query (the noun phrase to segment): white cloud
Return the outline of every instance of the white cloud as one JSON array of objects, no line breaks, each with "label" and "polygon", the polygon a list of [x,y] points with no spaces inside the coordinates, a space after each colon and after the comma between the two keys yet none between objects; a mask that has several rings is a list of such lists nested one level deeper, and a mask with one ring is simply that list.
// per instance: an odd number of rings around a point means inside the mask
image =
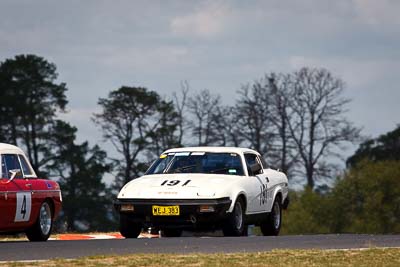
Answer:
[{"label": "white cloud", "polygon": [[371,85],[377,85],[382,78],[396,77],[399,69],[400,69],[400,62],[394,59],[382,59],[378,60],[368,59],[363,60],[345,57],[320,57],[316,58],[303,56],[291,56],[288,60],[288,64],[291,69],[295,70],[305,66],[309,67],[324,68],[328,69],[336,76],[344,80],[348,86],[353,90],[357,90],[362,91],[369,87],[372,90]]},{"label": "white cloud", "polygon": [[348,115],[351,121],[355,122],[357,126],[363,126],[363,134],[375,136],[391,130],[399,123],[398,117],[394,114],[398,114],[398,99],[400,99],[400,92],[397,85],[398,70],[400,69],[400,62],[395,59],[366,59],[362,60],[358,59],[343,57],[321,57],[315,58],[303,56],[292,56],[288,61],[288,65],[293,69],[297,69],[304,66],[313,67],[321,67],[326,68],[335,76],[343,80],[346,84],[345,91],[345,96],[353,101],[348,107],[349,111]]},{"label": "white cloud", "polygon": [[400,18],[399,14],[400,8],[400,1],[392,0],[354,0],[355,7],[359,20],[366,23],[377,27],[384,26],[389,27],[387,26],[400,27]]},{"label": "white cloud", "polygon": [[190,64],[190,60],[188,57],[188,49],[182,46],[176,45],[165,45],[153,46],[151,45],[147,47],[123,47],[118,51],[116,51],[115,46],[105,47],[96,53],[103,56],[102,63],[108,67],[119,69],[127,68],[133,70],[141,70],[145,69],[150,70],[157,70]]},{"label": "white cloud", "polygon": [[192,13],[174,17],[171,21],[170,25],[172,33],[179,35],[201,37],[212,37],[222,33],[225,30],[226,22],[230,14],[230,9],[220,1],[209,1],[205,2],[200,6]]},{"label": "white cloud", "polygon": [[[195,90],[204,88],[215,89],[228,100],[240,85],[261,77],[266,71],[288,72],[304,66],[324,67],[345,81],[359,112],[353,117],[357,120],[365,120],[365,113],[372,114],[371,108],[388,111],[381,115],[381,124],[386,120],[398,120],[399,106],[395,101],[400,98],[397,79],[400,67],[398,48],[400,43],[399,34],[392,34],[400,31],[400,0],[343,0],[339,1],[321,0],[284,1],[278,0],[228,1],[220,0],[189,1],[181,0],[161,1],[93,1],[45,2],[12,0],[0,2],[0,61],[20,53],[35,53],[55,63],[60,74],[60,81],[67,82],[71,113],[63,117],[77,125],[82,139],[91,138],[97,130],[90,121],[91,112],[78,111],[74,108],[95,108],[98,97],[105,97],[109,91],[123,85],[144,86],[167,95],[178,88],[180,80],[188,79]],[[383,130],[372,122],[375,132]],[[379,93],[386,88],[385,94]]]}]

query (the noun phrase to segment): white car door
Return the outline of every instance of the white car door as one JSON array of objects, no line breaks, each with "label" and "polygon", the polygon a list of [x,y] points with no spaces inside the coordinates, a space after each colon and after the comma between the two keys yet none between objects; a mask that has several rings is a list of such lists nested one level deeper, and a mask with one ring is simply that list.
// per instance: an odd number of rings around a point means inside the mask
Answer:
[{"label": "white car door", "polygon": [[256,163],[260,163],[258,159],[256,154],[250,153],[245,153],[244,155],[249,176],[249,182],[250,186],[247,192],[248,194],[248,213],[258,213],[265,212],[267,208],[267,181],[268,183],[267,175],[261,171],[260,173],[252,173],[250,167]]}]

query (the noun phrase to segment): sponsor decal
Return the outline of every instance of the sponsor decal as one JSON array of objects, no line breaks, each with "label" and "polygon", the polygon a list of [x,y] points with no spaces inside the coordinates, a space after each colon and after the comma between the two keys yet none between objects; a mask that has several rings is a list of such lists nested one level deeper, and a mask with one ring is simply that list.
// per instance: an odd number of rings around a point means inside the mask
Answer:
[{"label": "sponsor decal", "polygon": [[158,192],[159,195],[163,195],[161,194],[168,195],[177,195],[177,192],[172,191],[168,192],[163,192],[165,191],[161,192]]}]

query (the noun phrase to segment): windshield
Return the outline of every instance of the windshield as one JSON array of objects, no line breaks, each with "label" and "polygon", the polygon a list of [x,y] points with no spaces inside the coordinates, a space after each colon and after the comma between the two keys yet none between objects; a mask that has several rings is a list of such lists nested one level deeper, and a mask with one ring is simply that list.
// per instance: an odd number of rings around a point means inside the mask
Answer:
[{"label": "windshield", "polygon": [[241,159],[239,155],[235,153],[223,153],[189,152],[181,152],[175,153],[162,154],[158,160],[150,167],[146,173],[147,175],[151,174],[172,173],[195,173],[216,174],[239,175],[244,175]]}]

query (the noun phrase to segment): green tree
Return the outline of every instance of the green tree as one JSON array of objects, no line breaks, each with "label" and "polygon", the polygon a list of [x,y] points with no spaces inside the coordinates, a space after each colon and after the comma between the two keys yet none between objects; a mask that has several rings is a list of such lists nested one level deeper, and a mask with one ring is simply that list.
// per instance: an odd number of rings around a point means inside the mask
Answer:
[{"label": "green tree", "polygon": [[107,154],[97,146],[90,147],[87,141],[77,145],[75,140],[77,129],[64,121],[56,120],[51,129],[52,133],[50,142],[52,149],[46,157],[51,161],[47,166],[53,176],[60,177],[59,183],[62,190],[63,200],[63,212],[60,220],[66,220],[69,230],[81,230],[78,225],[80,223],[86,225],[89,230],[95,231],[108,230],[113,226],[112,213],[112,195],[107,188],[102,179],[105,173],[111,171],[111,166],[106,163]]},{"label": "green tree", "polygon": [[147,149],[152,159],[160,155],[165,149],[173,147],[177,147],[181,146],[180,141],[181,139],[177,133],[179,118],[178,114],[175,110],[173,102],[162,100],[160,100],[156,107],[156,111],[154,115],[154,119],[157,123],[151,132],[150,130],[148,134],[150,140],[148,144],[150,145]]},{"label": "green tree", "polygon": [[98,102],[102,109],[100,113],[94,114],[93,121],[100,127],[103,132],[103,137],[113,145],[118,153],[122,155],[122,160],[115,159],[115,163],[118,169],[117,175],[114,186],[118,190],[126,183],[132,179],[141,175],[148,166],[149,159],[147,155],[154,158],[154,153],[176,145],[178,140],[175,136],[176,124],[177,116],[172,103],[162,100],[160,96],[155,92],[139,87],[122,87],[117,90],[110,92],[108,98],[100,98]]},{"label": "green tree", "polygon": [[385,161],[373,162],[365,160],[359,163],[336,181],[333,188],[329,192],[322,194],[312,190],[307,186],[305,190],[297,192],[290,192],[290,198],[291,202],[288,210],[284,212],[284,216],[282,232],[288,234],[351,233],[377,234],[400,233],[400,181],[398,178],[400,175],[400,161]]},{"label": "green tree", "polygon": [[327,196],[318,193],[307,187],[305,190],[297,192],[293,191],[289,195],[291,203],[290,204],[288,210],[284,211],[283,217],[282,234],[322,234],[330,232],[330,220],[334,219],[336,218],[331,218],[330,202]]},{"label": "green tree", "polygon": [[393,160],[400,160],[400,125],[396,129],[380,136],[378,138],[372,139],[367,140],[360,145],[355,154],[350,157],[347,161],[348,168],[354,166],[359,162],[365,159],[372,161]]},{"label": "green tree", "polygon": [[371,233],[400,233],[400,161],[386,161],[376,162],[362,161],[349,171],[336,185],[332,191],[332,207],[331,211],[334,219],[331,229],[334,232]]},{"label": "green tree", "polygon": [[17,125],[19,125],[19,121],[20,119],[18,115],[20,106],[17,103],[16,91],[11,88],[12,81],[10,80],[10,76],[6,74],[1,65],[0,66],[0,142],[15,144],[17,144],[18,135],[17,132]]},{"label": "green tree", "polygon": [[0,120],[0,136],[4,141],[19,145],[23,144],[26,148],[27,154],[35,170],[40,173],[40,168],[46,164],[46,159],[41,156],[48,149],[47,142],[49,138],[49,129],[56,115],[56,111],[64,111],[67,101],[65,94],[67,86],[63,83],[58,84],[55,82],[57,78],[56,66],[43,58],[35,55],[18,55],[11,59],[7,59],[0,64],[0,107],[1,111]]}]

